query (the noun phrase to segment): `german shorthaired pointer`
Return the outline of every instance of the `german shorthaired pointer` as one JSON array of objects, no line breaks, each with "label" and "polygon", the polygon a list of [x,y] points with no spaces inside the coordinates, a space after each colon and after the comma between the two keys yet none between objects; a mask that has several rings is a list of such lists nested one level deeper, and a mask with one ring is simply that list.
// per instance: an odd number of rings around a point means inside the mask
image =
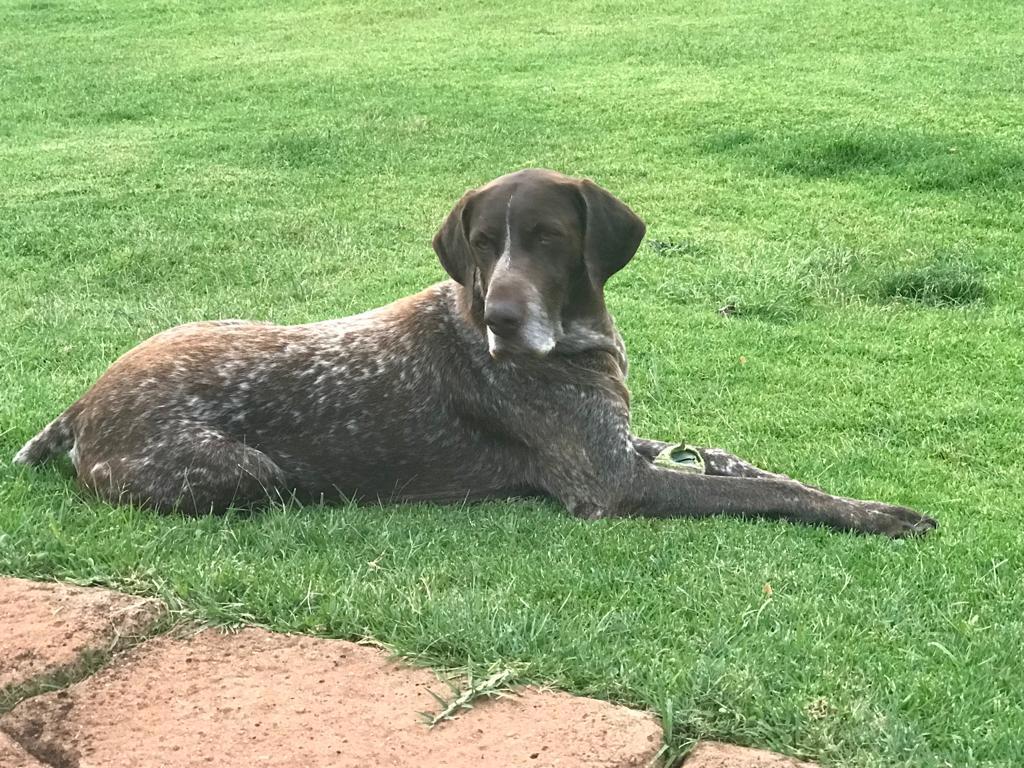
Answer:
[{"label": "german shorthaired pointer", "polygon": [[544,170],[523,170],[464,194],[433,239],[434,249],[451,280],[381,308],[348,318],[288,327],[234,320],[187,324],[159,334],[123,355],[90,390],[19,451],[15,462],[32,465],[68,451],[81,484],[108,500],[199,514],[293,497],[303,501],[375,500],[448,502],[529,494],[551,495],[580,517],[642,516],[659,518],[722,515],[782,519],[896,537],[928,532],[936,521],[903,507],[839,497],[763,470],[718,449],[690,448],[699,471],[682,471],[657,459],[673,446],[631,435],[624,345],[605,306],[602,286],[634,256],[646,227],[626,205],[595,184]]}]

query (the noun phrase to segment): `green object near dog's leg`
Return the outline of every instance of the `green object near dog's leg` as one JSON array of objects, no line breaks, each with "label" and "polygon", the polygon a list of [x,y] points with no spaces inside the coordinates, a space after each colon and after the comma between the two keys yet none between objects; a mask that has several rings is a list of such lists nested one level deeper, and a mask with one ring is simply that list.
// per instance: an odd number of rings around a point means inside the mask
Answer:
[{"label": "green object near dog's leg", "polygon": [[658,454],[653,461],[655,465],[675,470],[699,474],[705,474],[705,466],[703,458],[695,447],[683,444],[675,444],[667,447]]}]

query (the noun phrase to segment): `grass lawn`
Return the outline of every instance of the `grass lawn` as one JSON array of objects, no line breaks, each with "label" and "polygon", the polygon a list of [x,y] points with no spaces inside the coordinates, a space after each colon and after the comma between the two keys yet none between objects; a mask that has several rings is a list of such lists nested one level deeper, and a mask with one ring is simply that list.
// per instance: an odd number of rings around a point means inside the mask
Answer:
[{"label": "grass lawn", "polygon": [[[0,573],[101,584],[162,597],[201,619],[350,638],[371,637],[425,662],[482,669],[505,665],[519,677],[655,710],[664,718],[673,751],[708,736],[820,760],[826,766],[1018,766],[1024,763],[1024,440],[1024,133],[1024,5],[1014,2],[823,0],[516,3],[326,2],[0,1]],[[109,507],[78,496],[61,472],[16,470],[7,463],[17,448],[85,389],[120,352],[169,325],[202,318],[241,317],[300,322],[363,311],[442,279],[428,240],[463,189],[531,164],[592,177],[636,208],[650,226],[638,256],[609,286],[609,303],[630,346],[635,427],[643,435],[715,445],[835,491],[910,505],[939,517],[940,531],[924,540],[896,542],[782,524],[727,521],[576,521],[550,503],[514,502],[463,507],[295,508],[255,516],[189,520]]]}]

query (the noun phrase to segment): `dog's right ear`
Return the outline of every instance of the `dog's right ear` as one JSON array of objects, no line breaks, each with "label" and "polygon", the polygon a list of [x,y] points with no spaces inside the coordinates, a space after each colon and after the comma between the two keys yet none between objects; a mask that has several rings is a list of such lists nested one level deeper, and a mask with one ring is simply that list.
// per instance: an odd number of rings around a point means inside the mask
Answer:
[{"label": "dog's right ear", "polygon": [[432,240],[432,246],[446,272],[457,282],[463,285],[471,285],[473,279],[474,263],[466,232],[469,205],[474,195],[475,190],[468,190],[453,208]]},{"label": "dog's right ear", "polygon": [[622,269],[634,256],[646,231],[645,223],[624,203],[609,192],[586,178],[577,183],[586,207],[586,227],[584,247],[584,255],[588,270],[598,286],[603,286],[610,276]]}]

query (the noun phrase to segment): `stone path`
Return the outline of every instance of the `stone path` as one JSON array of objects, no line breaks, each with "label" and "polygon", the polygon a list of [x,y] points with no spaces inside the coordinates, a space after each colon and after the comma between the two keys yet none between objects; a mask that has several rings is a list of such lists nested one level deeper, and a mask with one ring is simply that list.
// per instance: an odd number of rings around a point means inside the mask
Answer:
[{"label": "stone path", "polygon": [[[423,714],[440,708],[430,690],[450,699],[452,691],[429,671],[396,663],[380,650],[344,641],[272,633],[251,627],[236,633],[168,627],[161,604],[105,590],[0,578],[0,703],[13,709],[0,715],[0,765],[4,768],[108,768],[150,766],[173,768],[197,765],[354,768],[366,766],[530,766],[536,768],[636,768],[661,765],[662,730],[653,715],[586,698],[528,688],[495,699],[479,700],[459,717],[428,729]],[[685,762],[686,768],[805,768],[809,765],[780,756],[705,742]]]},{"label": "stone path", "polygon": [[104,589],[88,589],[69,585],[0,578],[0,691],[44,677],[49,677],[82,663],[84,658],[113,651],[119,643],[148,630],[164,611],[159,601],[141,599]]}]

